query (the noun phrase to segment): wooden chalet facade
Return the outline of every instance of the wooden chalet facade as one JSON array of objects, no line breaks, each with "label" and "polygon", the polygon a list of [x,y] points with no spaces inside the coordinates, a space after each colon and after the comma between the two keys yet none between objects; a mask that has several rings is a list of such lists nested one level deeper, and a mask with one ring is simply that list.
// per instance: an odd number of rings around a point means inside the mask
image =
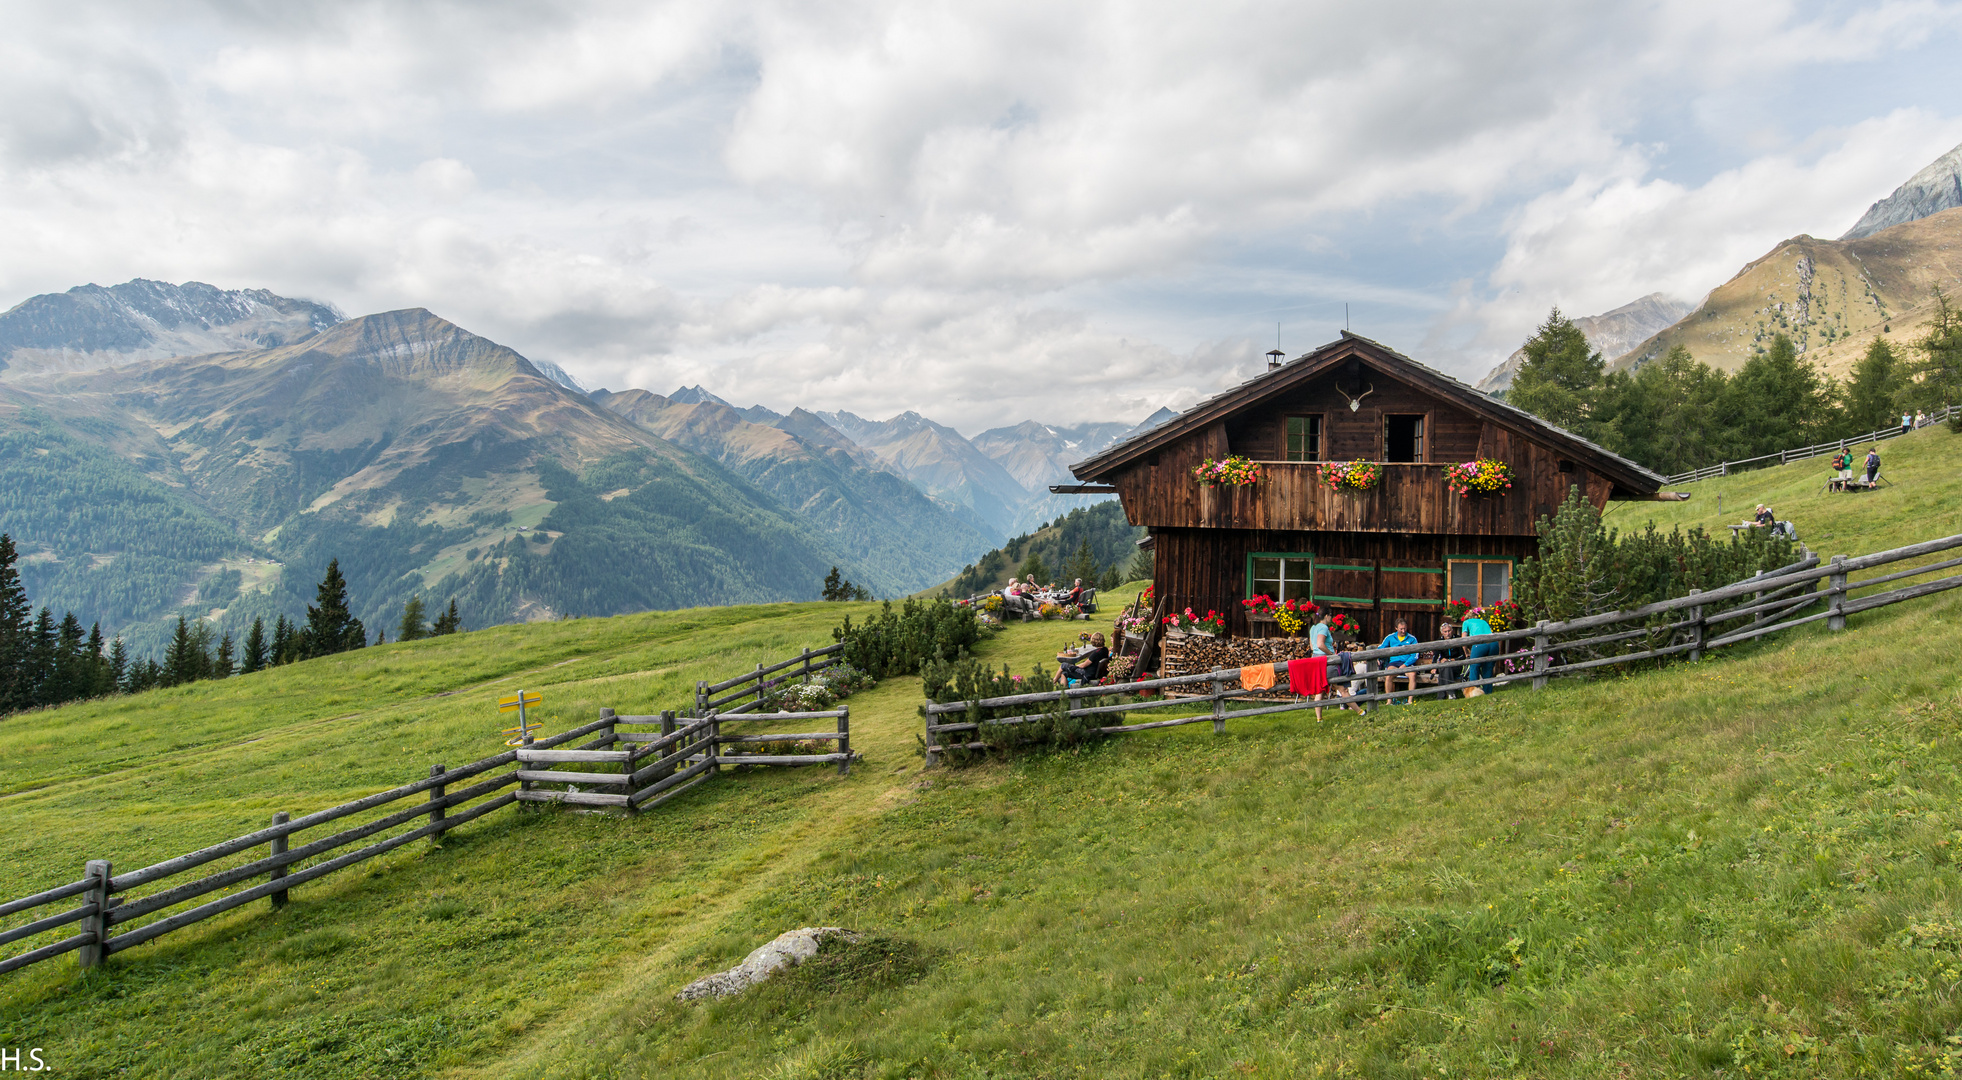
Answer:
[{"label": "wooden chalet facade", "polygon": [[[1242,601],[1256,594],[1309,599],[1359,620],[1366,635],[1379,640],[1401,616],[1421,640],[1434,639],[1444,603],[1460,595],[1482,604],[1509,597],[1513,566],[1537,552],[1536,524],[1578,486],[1599,509],[1612,499],[1655,499],[1663,477],[1371,341],[1344,332],[1344,336],[1072,467],[1082,486],[1057,490],[1115,492],[1132,524],[1148,527],[1155,556],[1155,584],[1166,610],[1220,611],[1234,636],[1268,636],[1272,627],[1250,620]],[[1513,472],[1512,488],[1502,493],[1458,496],[1445,483],[1443,468],[1478,458],[1504,460]],[[1262,478],[1252,486],[1203,486],[1192,473],[1203,461],[1241,455],[1261,463]],[[1334,490],[1321,483],[1324,462],[1380,462],[1381,481],[1369,491]]]}]

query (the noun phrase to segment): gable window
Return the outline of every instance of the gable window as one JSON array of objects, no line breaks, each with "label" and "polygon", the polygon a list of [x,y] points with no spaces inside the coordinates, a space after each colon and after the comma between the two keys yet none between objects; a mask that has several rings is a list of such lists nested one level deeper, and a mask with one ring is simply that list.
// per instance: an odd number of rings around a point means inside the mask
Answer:
[{"label": "gable window", "polygon": [[1312,556],[1305,554],[1276,554],[1258,553],[1250,556],[1250,566],[1248,599],[1255,595],[1267,595],[1279,603],[1291,599],[1306,601],[1311,597]]},{"label": "gable window", "polygon": [[1283,460],[1293,462],[1308,462],[1324,460],[1321,450],[1322,416],[1287,416],[1286,421],[1286,441]]},{"label": "gable window", "polygon": [[1484,606],[1510,599],[1512,561],[1505,559],[1452,558],[1447,562],[1451,601],[1467,600],[1476,606]]},{"label": "gable window", "polygon": [[1385,462],[1421,462],[1425,460],[1424,445],[1424,414],[1387,414],[1385,418]]}]

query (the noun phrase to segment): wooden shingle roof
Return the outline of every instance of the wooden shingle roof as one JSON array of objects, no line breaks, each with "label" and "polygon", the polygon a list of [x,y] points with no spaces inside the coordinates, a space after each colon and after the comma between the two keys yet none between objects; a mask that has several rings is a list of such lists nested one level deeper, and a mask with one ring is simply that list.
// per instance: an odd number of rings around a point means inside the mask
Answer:
[{"label": "wooden shingle roof", "polygon": [[1372,340],[1344,331],[1340,338],[1197,405],[1170,420],[1111,447],[1071,467],[1072,474],[1085,482],[1104,480],[1115,469],[1306,382],[1356,357],[1371,367],[1457,405],[1469,413],[1554,448],[1610,479],[1618,489],[1632,495],[1652,495],[1660,489],[1666,478],[1584,438],[1497,399]]}]

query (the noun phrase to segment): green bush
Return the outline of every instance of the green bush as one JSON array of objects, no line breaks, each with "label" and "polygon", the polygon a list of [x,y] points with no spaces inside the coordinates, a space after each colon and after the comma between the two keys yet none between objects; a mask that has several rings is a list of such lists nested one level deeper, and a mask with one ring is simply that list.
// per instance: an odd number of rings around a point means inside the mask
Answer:
[{"label": "green bush", "polygon": [[927,601],[908,599],[897,612],[888,600],[879,613],[855,628],[848,615],[841,626],[833,630],[833,638],[842,644],[841,660],[875,679],[917,674],[927,662],[959,658],[981,641],[983,629],[973,609],[942,599]]},{"label": "green bush", "polygon": [[[953,741],[987,743],[996,753],[1014,753],[1032,750],[1077,747],[1102,738],[1099,727],[1123,724],[1123,712],[1086,715],[1069,712],[1070,703],[1060,701],[992,707],[971,706],[963,713],[933,714],[935,723],[972,722],[981,725],[971,739],[964,737]],[[929,701],[942,704],[1043,692],[1054,689],[1053,676],[1039,665],[1027,676],[1015,676],[1005,664],[998,672],[965,655],[954,660],[930,662],[921,670],[923,689]],[[1073,699],[1074,708],[1081,709],[1119,703],[1119,698],[1098,696]],[[950,763],[965,763],[978,757],[978,752],[951,749],[944,755]],[[1042,717],[1003,725],[992,720],[1042,713]]]}]

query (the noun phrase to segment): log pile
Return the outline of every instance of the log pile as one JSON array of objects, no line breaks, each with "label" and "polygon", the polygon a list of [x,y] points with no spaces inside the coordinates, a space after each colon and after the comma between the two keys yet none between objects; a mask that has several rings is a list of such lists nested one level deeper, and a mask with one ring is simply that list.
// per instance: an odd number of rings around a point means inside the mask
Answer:
[{"label": "log pile", "polygon": [[[1264,663],[1275,663],[1309,656],[1311,652],[1307,638],[1212,638],[1201,636],[1188,636],[1181,638],[1167,638],[1164,644],[1162,677],[1169,677]],[[1261,699],[1287,700],[1293,696],[1286,692],[1286,678],[1281,677],[1276,691],[1254,695]]]}]

